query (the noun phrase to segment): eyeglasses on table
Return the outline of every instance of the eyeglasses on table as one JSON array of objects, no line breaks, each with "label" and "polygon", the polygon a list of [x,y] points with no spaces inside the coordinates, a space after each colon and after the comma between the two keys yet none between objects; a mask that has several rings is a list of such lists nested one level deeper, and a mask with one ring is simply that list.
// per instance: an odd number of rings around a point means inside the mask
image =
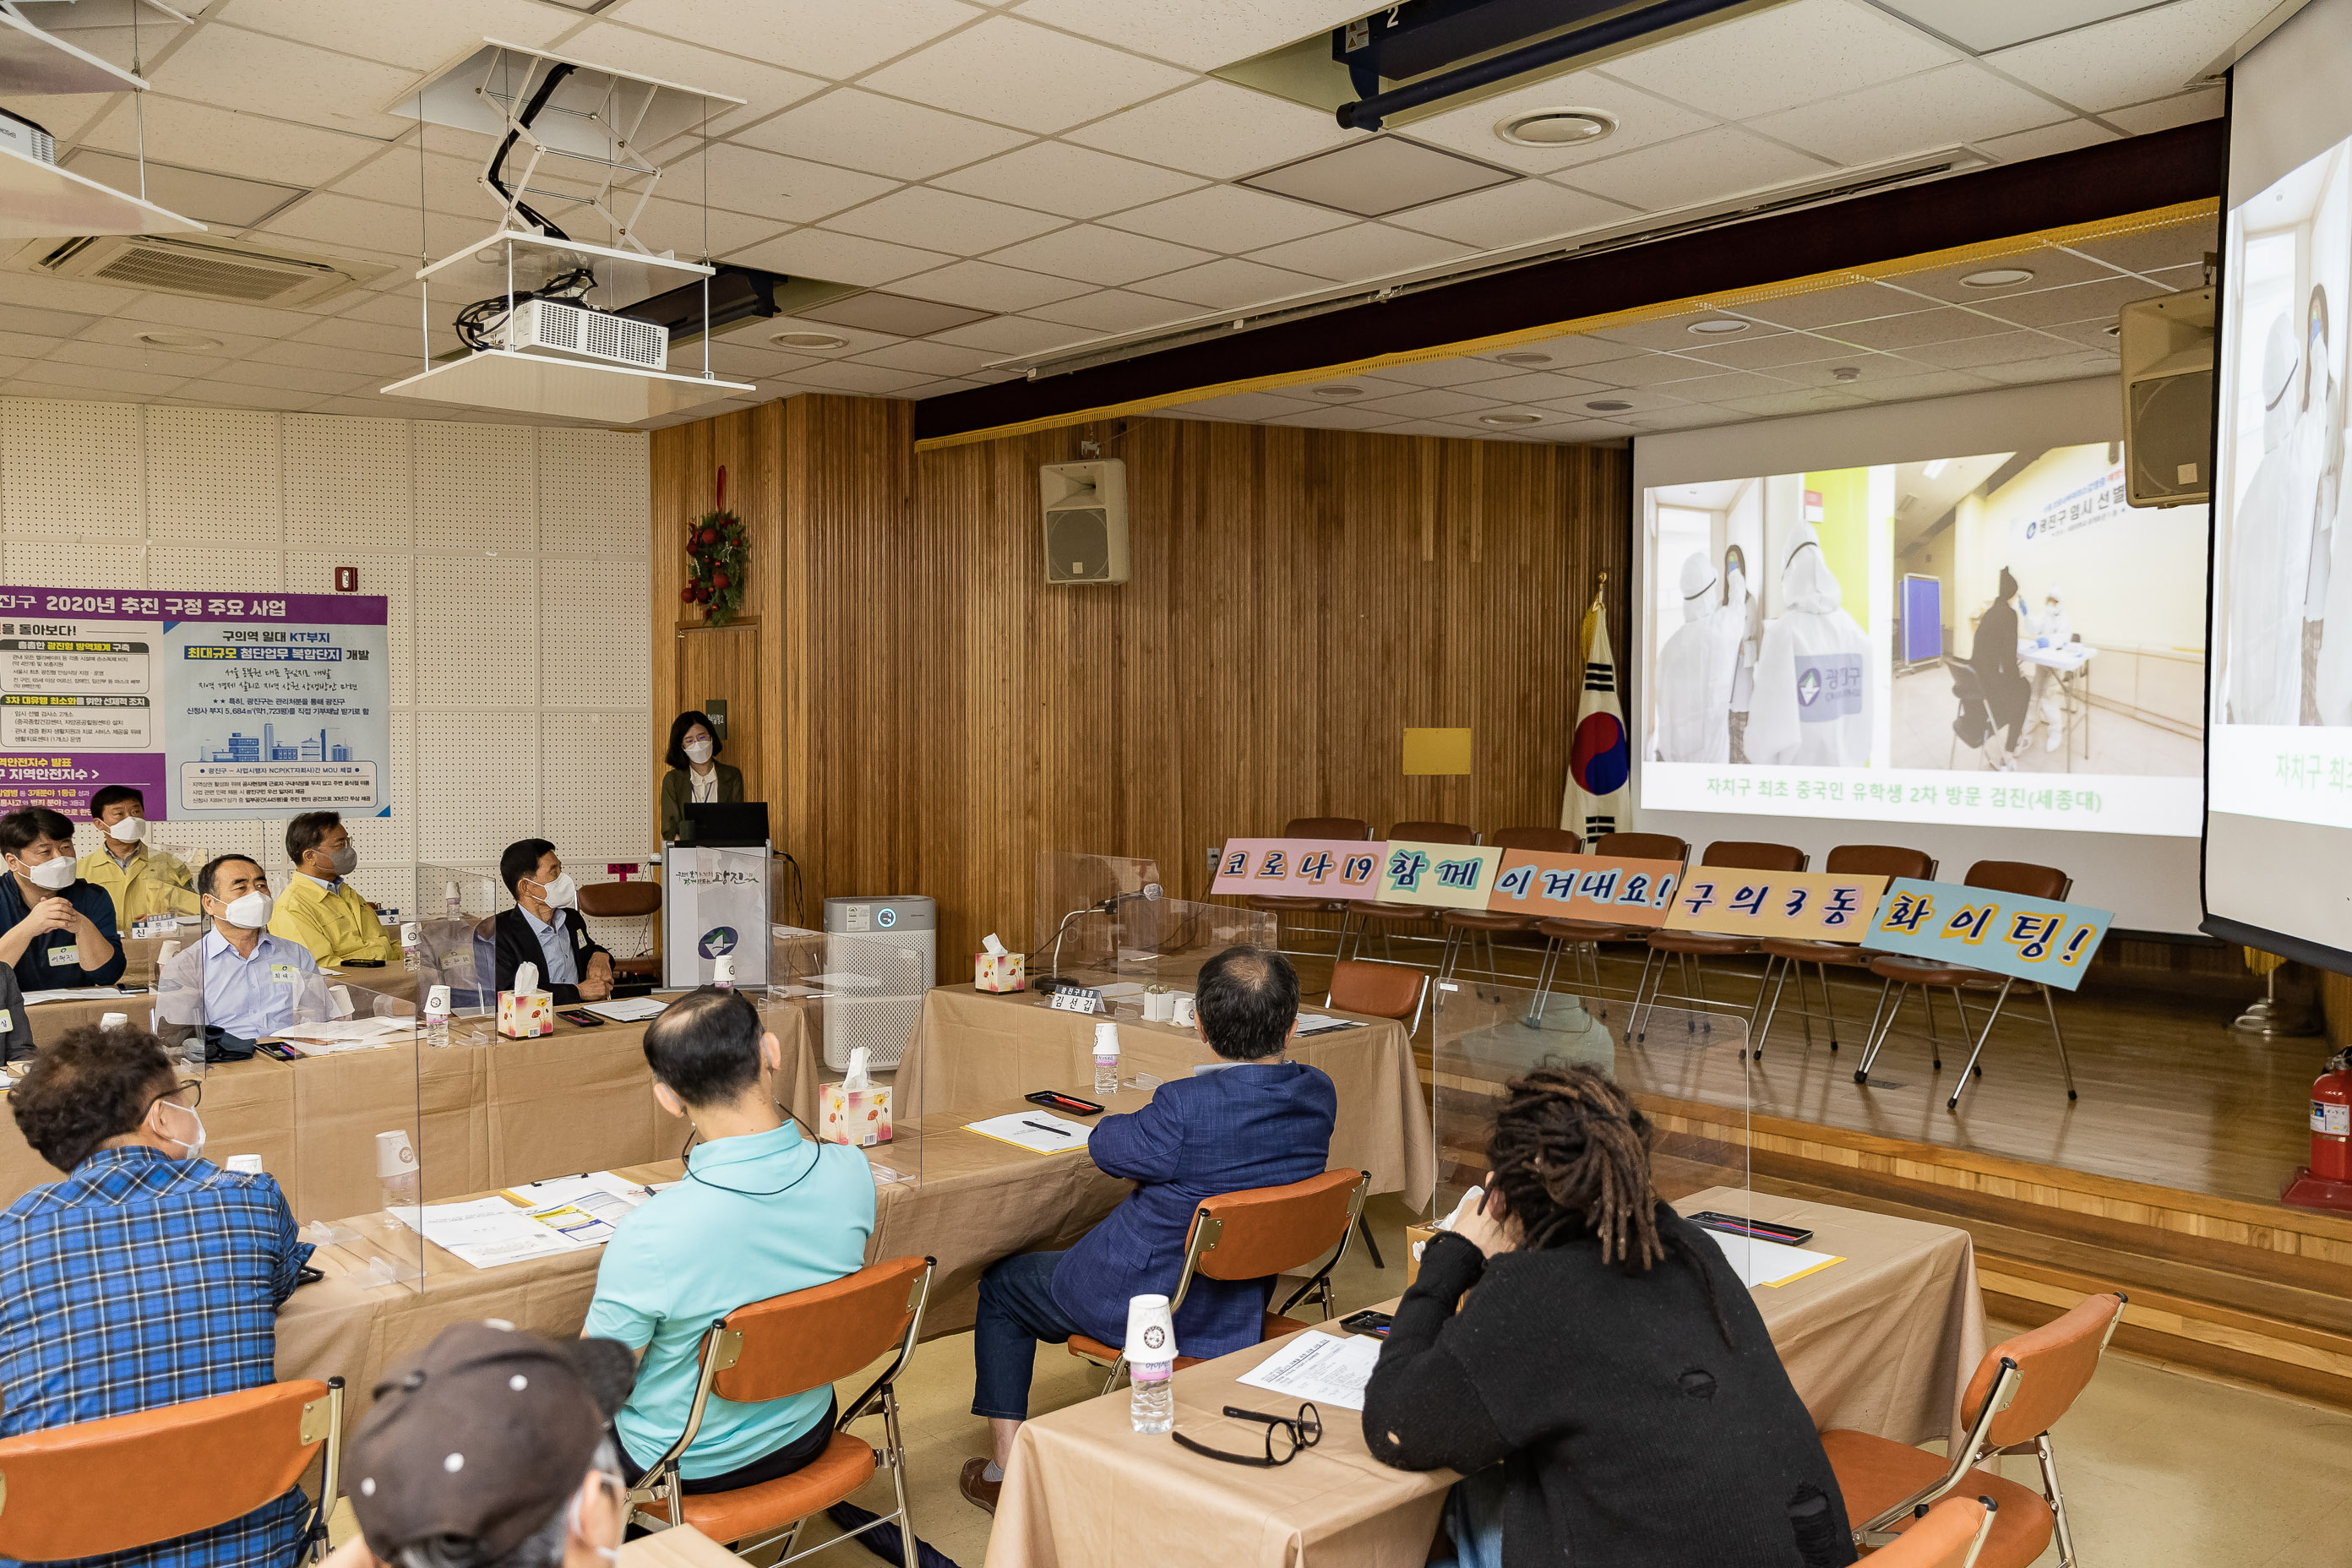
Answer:
[{"label": "eyeglasses on table", "polygon": [[1228,1418],[1262,1424],[1265,1426],[1265,1447],[1262,1455],[1234,1453],[1209,1447],[1178,1430],[1171,1433],[1175,1442],[1187,1450],[1220,1461],[1258,1468],[1275,1468],[1290,1462],[1301,1449],[1317,1447],[1324,1431],[1317,1406],[1303,1403],[1296,1416],[1285,1417],[1227,1405],[1221,1413]]}]

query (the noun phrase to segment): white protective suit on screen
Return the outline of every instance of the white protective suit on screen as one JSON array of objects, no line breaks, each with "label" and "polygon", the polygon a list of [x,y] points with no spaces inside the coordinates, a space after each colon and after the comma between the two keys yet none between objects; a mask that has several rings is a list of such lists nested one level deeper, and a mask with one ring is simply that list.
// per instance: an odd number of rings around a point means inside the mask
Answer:
[{"label": "white protective suit on screen", "polygon": [[1684,623],[1665,641],[1658,657],[1656,755],[1660,761],[1719,763],[1729,761],[1729,710],[1738,651],[1738,624],[1717,601],[1717,578],[1704,552],[1695,552],[1685,560],[1679,576]]},{"label": "white protective suit on screen", "polygon": [[[2057,670],[2039,664],[2033,666],[2032,681],[2047,752],[2058,750],[2064,737],[2063,689],[2062,678]],[[2032,631],[2038,641],[2052,649],[2063,647],[2072,639],[2072,627],[2060,594],[2054,588],[2046,593],[2042,611],[2033,619]]]},{"label": "white protective suit on screen", "polygon": [[2264,404],[2262,437],[2264,452],[2253,477],[2235,507],[2228,556],[2229,608],[2223,693],[2228,721],[2237,724],[2296,725],[2300,718],[2303,612],[2309,563],[2315,485],[2316,443],[2295,440],[2300,410],[2296,395],[2302,356],[2287,316],[2274,320],[2265,342],[2261,392]]},{"label": "white protective suit on screen", "polygon": [[1800,522],[1793,531],[1780,577],[1783,614],[1766,623],[1755,667],[1753,698],[1744,744],[1750,762],[1760,764],[1859,767],[1867,764],[1870,751],[1869,649],[1867,636],[1842,605],[1842,585],[1827,565],[1814,525]]}]

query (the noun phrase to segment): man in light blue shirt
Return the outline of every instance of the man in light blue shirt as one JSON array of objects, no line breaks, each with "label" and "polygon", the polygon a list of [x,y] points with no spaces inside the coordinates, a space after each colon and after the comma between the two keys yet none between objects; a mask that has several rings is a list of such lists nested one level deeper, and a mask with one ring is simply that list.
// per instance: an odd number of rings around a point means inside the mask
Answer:
[{"label": "man in light blue shirt", "polygon": [[164,1022],[182,1026],[206,1025],[244,1041],[263,1039],[299,1022],[318,1022],[332,1016],[327,992],[311,953],[300,944],[267,931],[275,905],[262,868],[249,858],[229,853],[209,860],[195,879],[205,914],[212,920],[211,929],[194,944],[172,959],[159,976],[158,999]]},{"label": "man in light blue shirt", "polygon": [[559,1006],[603,1000],[612,994],[614,973],[611,953],[592,938],[577,908],[577,887],[550,841],[532,837],[509,846],[501,855],[500,876],[517,905],[496,917],[496,963],[498,990],[513,990],[519,970],[527,963],[539,972],[539,987],[551,993]]},{"label": "man in light blue shirt", "polygon": [[[637,1382],[615,1419],[625,1476],[633,1485],[683,1434],[697,1382],[698,1342],[710,1323],[739,1307],[836,1280],[861,1268],[877,1215],[872,1171],[861,1150],[805,1139],[775,1103],[764,1077],[782,1067],[782,1047],[741,994],[705,987],[675,1002],[646,1029],[644,1047],[660,1106],[692,1123],[701,1142],[690,1151],[685,1181],[655,1195],[626,1216],[604,1251],[583,1333],[643,1350]],[[733,1490],[801,1470],[825,1449],[834,1422],[832,1394],[820,1387],[787,1399],[749,1405],[711,1396],[698,1435],[679,1468],[688,1494]]]}]

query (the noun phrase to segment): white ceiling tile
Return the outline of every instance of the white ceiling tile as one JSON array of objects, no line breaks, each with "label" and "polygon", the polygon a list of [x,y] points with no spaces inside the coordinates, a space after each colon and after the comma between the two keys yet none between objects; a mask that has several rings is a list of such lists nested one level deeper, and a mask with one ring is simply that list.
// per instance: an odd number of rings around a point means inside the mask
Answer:
[{"label": "white ceiling tile", "polygon": [[[157,161],[286,184],[315,186],[333,180],[380,152],[383,144],[373,137],[322,129],[150,93],[144,107],[147,156]],[[125,100],[91,129],[87,145],[132,155],[140,145],[135,108]],[[413,203],[415,187],[412,161],[407,195]]]},{"label": "white ceiling tile", "polygon": [[995,311],[1022,311],[1089,292],[1088,285],[1049,275],[979,261],[963,261],[900,280],[893,291],[919,298]]},{"label": "white ceiling tile", "polygon": [[931,269],[953,258],[945,255],[814,228],[803,228],[732,254],[727,258],[766,269],[866,286],[877,286],[917,272]]},{"label": "white ceiling tile", "polygon": [[1080,327],[1100,333],[1119,333],[1166,324],[1197,313],[1189,306],[1165,300],[1107,288],[1068,300],[1034,308],[1027,314],[1046,320]]},{"label": "white ceiling tile", "polygon": [[1465,389],[1479,396],[1516,404],[1535,404],[1580,396],[1603,390],[1601,383],[1558,373],[1538,372],[1481,381]]},{"label": "white ceiling tile", "polygon": [[709,130],[719,135],[820,91],[827,85],[824,79],[659,35],[601,20],[562,42],[562,55],[656,78],[680,86],[743,100],[741,108],[716,102],[707,104]]},{"label": "white ceiling tile", "polygon": [[1639,348],[1698,355],[1733,342],[1748,342],[1771,334],[1769,328],[1751,325],[1743,331],[1730,336],[1695,332],[1690,329],[1705,321],[1732,319],[1723,312],[1709,311],[1683,313],[1607,328],[1591,335],[1595,341]]},{"label": "white ceiling tile", "polygon": [[1974,144],[1979,152],[2004,163],[2028,161],[2117,139],[2117,133],[2086,120],[2073,119],[2036,130],[1979,141]]},{"label": "white ceiling tile", "polygon": [[1320,290],[1329,286],[1324,279],[1234,258],[1223,258],[1138,282],[1137,289],[1212,309],[1228,309],[1255,305],[1286,297]]},{"label": "white ceiling tile", "polygon": [[1001,264],[1024,268],[1112,287],[1212,259],[1211,253],[1147,237],[1082,224],[997,251],[989,258]]},{"label": "white ceiling tile", "polygon": [[473,51],[486,37],[528,47],[543,47],[579,20],[558,8],[524,0],[402,0],[396,5],[320,4],[319,0],[234,0],[234,4],[212,6],[212,17],[226,18],[234,26],[368,59],[424,70]]},{"label": "white ceiling tile", "polygon": [[415,207],[364,201],[330,192],[314,194],[271,218],[261,233],[287,237],[314,249],[362,251],[413,262],[423,244],[436,259],[481,239],[496,229],[496,216],[491,213],[466,216],[435,213],[421,216]]},{"label": "white ceiling tile", "polygon": [[1057,132],[1179,88],[1192,79],[1189,73],[1063,32],[1001,14],[949,36],[861,79],[861,86],[913,100],[1038,132]]},{"label": "white ceiling tile", "polygon": [[[325,184],[334,193],[415,210],[419,204],[420,182],[426,195],[423,205],[431,210],[476,216],[487,221],[496,216],[496,197],[480,184],[481,162],[428,151],[420,161],[415,143],[388,145],[353,140],[369,153],[369,160]],[[282,125],[278,128],[311,135],[327,134]]]},{"label": "white ceiling tile", "polygon": [[[893,335],[803,318],[779,317],[739,329],[728,340],[731,344],[768,351],[787,353],[799,360],[835,360],[859,356],[904,341]],[[771,343],[773,337],[788,332],[819,332],[841,338],[845,342],[838,348],[793,347],[781,351]],[[801,367],[796,364],[776,364],[758,372],[762,375],[782,374]]]},{"label": "white ceiling tile", "polygon": [[2105,118],[2132,134],[2146,134],[2177,126],[2221,117],[2225,105],[2225,93],[2218,87],[2177,95],[2124,108],[2108,110]]},{"label": "white ceiling tile", "polygon": [[1064,226],[1067,221],[1058,216],[927,186],[908,186],[826,220],[827,227],[902,244],[922,246],[967,256],[995,250]]},{"label": "white ceiling tile", "polygon": [[951,0],[767,0],[748,5],[738,0],[627,0],[601,17],[760,60],[788,61],[798,69],[835,80],[851,78],[984,14],[978,8]]},{"label": "white ceiling tile", "polygon": [[1546,440],[1560,444],[1592,444],[1622,441],[1638,434],[1638,430],[1632,426],[1603,419],[1594,419],[1578,424],[1549,428],[1546,434]]},{"label": "white ceiling tile", "polygon": [[1355,405],[1311,408],[1255,422],[1297,427],[1350,430],[1376,429],[1399,423],[1395,416]]},{"label": "white ceiling tile", "polygon": [[903,389],[898,395],[907,399],[919,401],[956,392],[973,389],[984,384],[979,381],[962,378],[941,378]]},{"label": "white ceiling tile", "polygon": [[1956,58],[1956,51],[1864,5],[1845,0],[1797,0],[1717,24],[1608,62],[1608,74],[1727,120],[1743,120],[1932,68]]},{"label": "white ceiling tile", "polygon": [[[419,333],[415,325],[402,326],[336,318],[310,321],[292,341],[309,343],[359,349],[376,353],[402,357],[413,363],[420,357]],[[436,307],[436,317],[440,318],[444,312]]]},{"label": "white ceiling tile", "polygon": [[[682,257],[723,256],[780,234],[788,226],[783,221],[723,210],[715,205],[707,213],[697,202],[656,199],[647,203],[637,221],[636,235],[656,253],[673,250]],[[603,230],[604,225],[583,211],[577,222],[587,226],[585,230],[565,224],[579,237]],[[617,216],[627,217],[631,203],[615,204]],[[672,273],[666,287],[686,280]]]},{"label": "white ceiling tile", "polygon": [[1655,213],[1829,173],[1831,164],[1727,125],[1579,167],[1558,178],[1581,189]]},{"label": "white ceiling tile", "polygon": [[1479,358],[1452,358],[1386,366],[1368,377],[1383,384],[1397,384],[1399,392],[1414,385],[1454,386],[1518,376],[1527,373],[1517,367],[1497,364]]},{"label": "white ceiling tile", "polygon": [[998,357],[1042,352],[1081,340],[1086,334],[1067,326],[1023,316],[1000,316],[934,334],[930,341],[989,350]]},{"label": "white ceiling tile", "polygon": [[1624,359],[1577,366],[1579,378],[1594,381],[1612,388],[1651,387],[1708,374],[1720,368],[1703,362],[1662,353],[1649,353]]},{"label": "white ceiling tile", "polygon": [[2064,31],[2147,6],[2150,0],[1883,0],[1884,8],[1941,33],[1971,49],[1983,52]]},{"label": "white ceiling tile", "polygon": [[1737,422],[1740,416],[1705,405],[1687,405],[1649,413],[1630,413],[1613,416],[1620,422],[1644,432],[1703,427]]},{"label": "white ceiling tile", "polygon": [[1027,140],[1024,133],[855,89],[842,89],[794,107],[772,119],[736,134],[734,140],[764,149],[907,180],[923,179],[1007,150]]},{"label": "white ceiling tile", "polygon": [[253,353],[247,363],[284,365],[330,371],[341,370],[388,379],[415,373],[418,359],[413,349],[404,355],[374,353],[331,344],[288,341],[266,345]]},{"label": "white ceiling tile", "polygon": [[1207,398],[1181,405],[1184,412],[1213,417],[1256,421],[1284,415],[1296,415],[1325,405],[1310,398],[1266,393],[1244,393]]},{"label": "white ceiling tile", "polygon": [[[708,170],[712,205],[793,223],[811,223],[893,190],[896,180],[730,142],[720,142],[710,147]],[[662,189],[667,196],[699,202],[703,187],[702,160],[698,155],[680,161],[666,177]]]},{"label": "white ceiling tile", "polygon": [[[1619,388],[1601,390],[1575,397],[1558,400],[1552,406],[1588,417],[1597,415],[1611,418],[1625,417],[1633,413],[1653,413],[1688,405],[1688,400],[1657,390]],[[1595,404],[1610,405],[1596,409]]]},{"label": "white ceiling tile", "polygon": [[1257,171],[1335,145],[1359,133],[1340,130],[1328,115],[1296,103],[1220,80],[1208,80],[1069,132],[1066,139],[1102,150],[1219,179]]},{"label": "white ceiling tile", "polygon": [[854,357],[856,362],[938,377],[960,377],[980,370],[989,361],[999,356],[987,350],[928,342],[907,341]]},{"label": "white ceiling tile", "polygon": [[1904,351],[1902,358],[1931,367],[1967,370],[1997,363],[2018,363],[2028,360],[2074,356],[2081,353],[2081,345],[2060,337],[2030,330],[1913,347]]},{"label": "white ceiling tile", "polygon": [[112,95],[47,95],[9,93],[5,100],[5,106],[17,114],[41,125],[49,132],[62,150],[104,112],[116,106],[121,100]]},{"label": "white ceiling tile", "polygon": [[1429,233],[1479,247],[1496,248],[1525,244],[1621,222],[1636,216],[1636,208],[1545,182],[1523,182],[1417,208],[1390,219],[1395,226]]},{"label": "white ceiling tile", "polygon": [[[1532,173],[1549,173],[1710,127],[1717,120],[1592,69],[1546,79],[1412,123],[1405,129],[1412,137],[1451,148],[1484,161]],[[1504,119],[1540,109],[1596,110],[1618,121],[1618,130],[1599,142],[1582,146],[1532,147],[1505,141],[1494,129]]]},{"label": "white ceiling tile", "polygon": [[[1549,439],[1559,426],[1591,420],[1590,413],[1573,413],[1530,404],[1505,404],[1484,410],[1435,416],[1435,422],[1454,427],[1456,435],[1537,437]],[[1501,415],[1533,416],[1538,423],[1500,426],[1486,424],[1486,416]]]},{"label": "white ceiling tile", "polygon": [[391,139],[414,123],[382,111],[382,107],[416,82],[415,71],[208,22],[149,74],[156,90],[229,109]]},{"label": "white ceiling tile", "polygon": [[307,393],[326,395],[347,395],[372,388],[384,378],[355,368],[335,371],[327,371],[254,361],[227,363],[206,379],[216,382],[263,388],[282,393]]},{"label": "white ceiling tile", "polygon": [[113,311],[134,298],[133,291],[108,286],[51,277],[43,273],[24,273],[0,269],[0,307],[14,306],[42,308],[74,313],[99,314]]},{"label": "white ceiling tile", "polygon": [[1468,253],[1467,245],[1377,223],[1360,222],[1318,235],[1251,252],[1248,259],[1340,281],[1365,279],[1432,266]]},{"label": "white ceiling tile", "polygon": [[29,374],[51,384],[80,387],[92,391],[122,393],[144,396],[164,395],[187,383],[190,378],[170,372],[134,371],[83,365],[48,359],[36,362]]},{"label": "white ceiling tile", "polygon": [[1104,225],[1226,253],[1255,249],[1343,226],[1350,221],[1346,215],[1256,191],[1220,184],[1104,218]]},{"label": "white ceiling tile", "polygon": [[856,393],[867,395],[890,395],[934,378],[922,373],[836,360],[790,372],[777,380],[796,386]]},{"label": "white ceiling tile", "polygon": [[1131,0],[1026,0],[1013,8],[1016,15],[1203,71],[1339,26],[1365,14],[1357,0],[1187,0],[1183,5],[1158,5]]},{"label": "white ceiling tile", "polygon": [[[230,353],[238,352],[237,337],[247,338],[256,348],[260,342],[287,336],[313,323],[318,318],[265,308],[162,294],[144,294],[118,312],[114,321],[130,324],[123,330],[133,331],[149,322],[189,329],[224,339]],[[95,331],[116,323],[104,322]]]},{"label": "white ceiling tile", "polygon": [[[149,348],[137,336],[143,331],[199,331],[192,326],[169,325],[125,313],[101,320],[79,334],[74,341],[84,343],[110,345],[129,351],[142,352]],[[219,347],[191,351],[226,360],[244,356],[267,345],[270,340],[257,335],[240,333],[208,324],[200,329],[200,335],[215,338]],[[286,318],[282,323],[286,330],[303,324],[302,318]],[[7,313],[0,310],[0,329],[8,325]],[[149,296],[140,304],[159,301],[166,297]],[[187,304],[202,304],[198,301],[179,301]],[[53,338],[67,335],[54,332]]]},{"label": "white ceiling tile", "polygon": [[2084,353],[1976,367],[1971,373],[2002,384],[2011,384],[2078,379],[2090,376],[2111,376],[2116,374],[2118,360],[2114,353]]},{"label": "white ceiling tile", "polygon": [[200,405],[273,409],[283,411],[307,411],[324,399],[321,395],[298,391],[276,389],[213,380],[186,382],[173,390],[174,398]]},{"label": "white ceiling tile", "polygon": [[219,354],[173,352],[146,345],[128,346],[107,342],[76,340],[58,342],[39,363],[74,364],[141,373],[152,375],[185,378],[210,375],[228,362]]},{"label": "white ceiling tile", "polygon": [[1843,163],[1861,164],[2032,128],[2071,118],[2063,107],[2003,79],[1973,62],[1960,62],[1750,121],[1749,129]]},{"label": "white ceiling tile", "polygon": [[1080,218],[1090,218],[1199,186],[1199,177],[1058,142],[1041,142],[939,177],[931,183],[962,193]]},{"label": "white ceiling tile", "polygon": [[1989,55],[1988,62],[2004,72],[2094,113],[2171,95],[2273,9],[2274,0],[2176,0],[2158,6]]},{"label": "white ceiling tile", "polygon": [[1452,415],[1500,407],[1502,399],[1479,395],[1461,389],[1430,388],[1366,402],[1360,405],[1399,418],[1435,418]]}]

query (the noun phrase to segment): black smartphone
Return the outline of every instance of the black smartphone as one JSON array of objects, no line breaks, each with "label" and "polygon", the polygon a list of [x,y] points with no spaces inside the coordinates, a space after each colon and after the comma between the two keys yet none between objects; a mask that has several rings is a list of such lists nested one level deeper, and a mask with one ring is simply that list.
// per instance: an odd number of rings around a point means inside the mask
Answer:
[{"label": "black smartphone", "polygon": [[1079,1115],[1092,1115],[1100,1113],[1105,1108],[1101,1105],[1052,1090],[1040,1090],[1025,1095],[1024,1100],[1042,1106]]},{"label": "black smartphone", "polygon": [[575,1009],[559,1012],[557,1016],[568,1022],[579,1026],[587,1027],[602,1026],[607,1020],[584,1009]]},{"label": "black smartphone", "polygon": [[349,959],[336,960],[336,967],[365,968],[371,969],[386,967],[384,961]]},{"label": "black smartphone", "polygon": [[1812,1230],[1765,1221],[1749,1219],[1712,1211],[1702,1211],[1688,1216],[1692,1222],[1705,1228],[1799,1247],[1813,1238]]},{"label": "black smartphone", "polygon": [[278,1060],[289,1062],[304,1058],[306,1053],[285,1042],[265,1040],[257,1043],[257,1049]]},{"label": "black smartphone", "polygon": [[1393,1325],[1393,1318],[1389,1314],[1370,1310],[1363,1310],[1342,1320],[1340,1326],[1349,1332],[1384,1338],[1388,1336]]}]

